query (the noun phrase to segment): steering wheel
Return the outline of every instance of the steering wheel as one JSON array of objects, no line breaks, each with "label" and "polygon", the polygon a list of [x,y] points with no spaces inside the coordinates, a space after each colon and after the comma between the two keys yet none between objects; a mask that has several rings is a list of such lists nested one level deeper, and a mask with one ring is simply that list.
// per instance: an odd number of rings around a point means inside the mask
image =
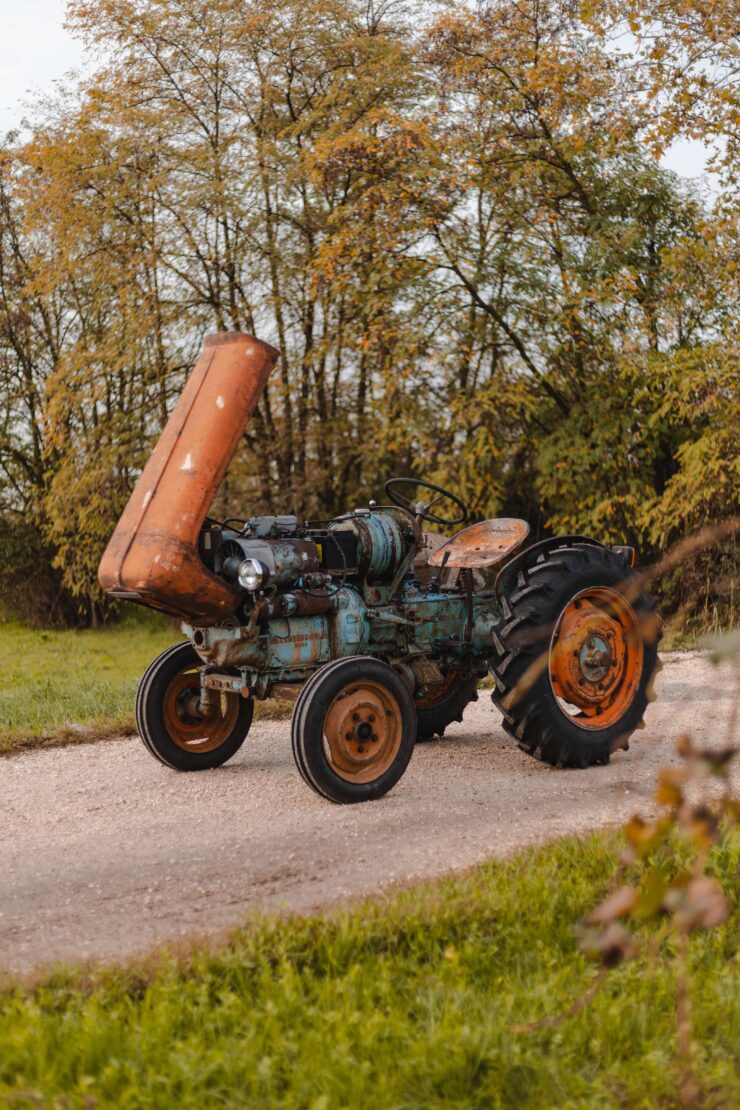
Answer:
[{"label": "steering wheel", "polygon": [[[384,486],[385,492],[394,504],[411,512],[422,520],[445,526],[457,525],[465,522],[468,512],[467,507],[461,499],[444,488],[429,482],[409,477],[404,478],[400,477],[387,480]],[[411,485],[428,489],[439,495],[427,504],[423,502],[414,502],[396,491],[396,486]],[[449,499],[460,508],[461,514],[452,519],[445,519],[428,512],[431,507],[444,498]]]}]

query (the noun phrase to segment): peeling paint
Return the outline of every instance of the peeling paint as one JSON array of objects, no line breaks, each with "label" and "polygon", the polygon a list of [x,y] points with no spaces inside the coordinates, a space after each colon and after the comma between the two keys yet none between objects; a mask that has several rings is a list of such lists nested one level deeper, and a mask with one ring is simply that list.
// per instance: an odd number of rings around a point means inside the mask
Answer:
[{"label": "peeling paint", "polygon": [[448,569],[487,568],[505,560],[518,547],[523,543],[529,532],[529,525],[524,521],[514,518],[499,518],[476,523],[467,527],[438,547],[428,558],[427,566],[437,568],[445,565]]},{"label": "peeling paint", "polygon": [[[181,617],[186,616],[209,623],[237,607],[241,593],[231,583],[214,575],[201,560],[198,549],[198,531],[265,385],[278,353],[250,336],[234,333],[207,337],[197,363],[105,551],[98,572],[104,590],[128,590],[135,582],[144,593],[143,603]],[[158,506],[155,521],[151,510],[155,499]],[[150,490],[152,497],[148,509],[144,499]],[[223,402],[222,410],[216,400],[220,397]],[[243,356],[248,347],[252,357]]]}]

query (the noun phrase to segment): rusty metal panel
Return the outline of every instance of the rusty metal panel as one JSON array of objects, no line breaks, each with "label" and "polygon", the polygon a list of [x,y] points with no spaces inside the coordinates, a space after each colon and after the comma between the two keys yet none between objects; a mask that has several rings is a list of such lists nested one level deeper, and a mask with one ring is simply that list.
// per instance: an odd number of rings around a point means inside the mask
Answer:
[{"label": "rusty metal panel", "polygon": [[206,672],[201,679],[201,684],[204,688],[225,693],[239,693],[245,697],[249,697],[250,693],[249,689],[243,677],[229,674],[222,674],[215,672]]},{"label": "rusty metal panel", "polygon": [[329,624],[326,614],[286,619],[279,618],[272,620],[269,625],[269,647],[267,666],[270,670],[280,672],[293,670],[297,668],[314,667],[330,660],[332,656],[329,635]]},{"label": "rusty metal panel", "polygon": [[197,552],[197,540],[200,527],[278,357],[274,348],[248,335],[232,332],[206,336],[203,350],[118,523],[99,566],[99,580],[106,592],[206,624],[215,622],[234,612],[240,596],[235,588],[206,569]]},{"label": "rusty metal panel", "polygon": [[525,521],[514,518],[498,518],[471,525],[458,533],[451,539],[439,547],[430,555],[427,566],[438,567],[444,565],[449,568],[466,569],[489,567],[503,560],[523,542],[529,533],[529,526]]}]

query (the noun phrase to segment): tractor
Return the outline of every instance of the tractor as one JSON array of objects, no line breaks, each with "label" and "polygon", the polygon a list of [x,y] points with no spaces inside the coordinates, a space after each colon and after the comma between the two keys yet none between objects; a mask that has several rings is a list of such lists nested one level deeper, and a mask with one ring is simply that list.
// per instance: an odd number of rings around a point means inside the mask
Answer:
[{"label": "tractor", "polygon": [[416,743],[439,737],[476,697],[481,678],[493,675],[493,701],[503,715],[503,728],[529,754],[558,767],[604,765],[642,723],[658,661],[659,620],[634,568],[634,550],[579,535],[554,536],[527,546],[529,527],[523,520],[501,518],[468,524],[449,538],[433,529],[466,525],[467,507],[456,494],[423,479],[399,477],[385,483],[386,504],[371,501],[328,520],[310,521],[291,515],[257,515],[220,521],[206,515],[278,356],[268,344],[234,331],[207,336],[199,358],[108,544],[99,568],[100,583],[109,594],[177,616],[186,639],[156,657],[141,680],[136,699],[136,724],[146,748],[164,765],[184,772],[218,767],[236,753],[249,733],[256,699],[295,697],[291,731],[294,760],[303,779],[316,793],[338,804],[380,799],[401,779]]}]

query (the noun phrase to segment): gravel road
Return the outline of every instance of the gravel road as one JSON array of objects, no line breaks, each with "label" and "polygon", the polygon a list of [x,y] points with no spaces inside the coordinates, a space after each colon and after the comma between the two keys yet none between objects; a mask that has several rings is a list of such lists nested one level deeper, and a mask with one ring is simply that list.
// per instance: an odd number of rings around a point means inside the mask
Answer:
[{"label": "gravel road", "polygon": [[302,783],[291,759],[289,722],[257,722],[239,755],[221,769],[186,776],[159,766],[136,739],[26,753],[0,761],[0,801],[4,831],[0,843],[0,971],[21,972],[56,961],[121,959],[183,937],[219,932],[244,920],[250,911],[282,909],[305,911],[351,896],[365,895],[410,880],[447,873],[533,843],[620,822],[636,811],[650,812],[657,768],[677,761],[673,746],[678,733],[689,730],[700,740],[726,742],[732,689],[730,665],[715,667],[701,653],[668,654],[658,682],[658,701],[649,708],[646,729],[634,735],[630,752],[618,752],[608,768],[556,771],[522,754],[500,728],[500,718],[485,691],[442,741],[418,747],[402,782],[382,801],[343,808],[319,799]]}]

